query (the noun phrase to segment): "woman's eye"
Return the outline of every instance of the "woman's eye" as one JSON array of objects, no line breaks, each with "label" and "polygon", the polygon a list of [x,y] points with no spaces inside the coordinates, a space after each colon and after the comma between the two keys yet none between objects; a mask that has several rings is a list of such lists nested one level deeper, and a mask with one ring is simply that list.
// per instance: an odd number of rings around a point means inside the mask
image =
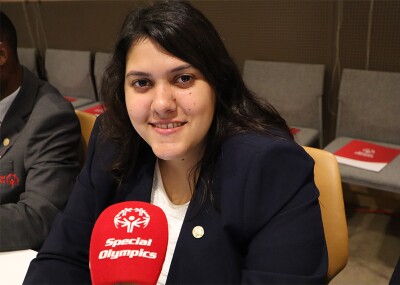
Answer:
[{"label": "woman's eye", "polygon": [[149,86],[149,82],[146,80],[137,80],[132,83],[133,86],[141,88]]},{"label": "woman's eye", "polygon": [[178,83],[187,83],[191,81],[193,79],[192,76],[188,75],[181,75],[183,76],[179,76],[177,80]]}]

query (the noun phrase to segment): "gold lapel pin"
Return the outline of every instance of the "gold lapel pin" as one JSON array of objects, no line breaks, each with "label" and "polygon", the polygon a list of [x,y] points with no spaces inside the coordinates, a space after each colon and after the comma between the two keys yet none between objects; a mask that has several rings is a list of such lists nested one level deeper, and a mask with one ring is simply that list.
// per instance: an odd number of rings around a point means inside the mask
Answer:
[{"label": "gold lapel pin", "polygon": [[204,231],[203,227],[199,226],[197,226],[193,228],[192,233],[194,237],[198,239],[199,238],[203,237],[204,233]]},{"label": "gold lapel pin", "polygon": [[3,141],[3,146],[8,146],[10,142],[9,138],[5,138]]}]

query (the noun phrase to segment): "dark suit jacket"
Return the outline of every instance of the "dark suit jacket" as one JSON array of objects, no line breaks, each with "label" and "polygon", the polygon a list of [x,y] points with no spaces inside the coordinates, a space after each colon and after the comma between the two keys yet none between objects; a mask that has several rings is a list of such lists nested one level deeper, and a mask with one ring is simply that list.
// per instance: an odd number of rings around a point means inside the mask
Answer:
[{"label": "dark suit jacket", "polygon": [[0,251],[5,251],[25,249],[36,249],[40,247],[46,238],[52,223],[57,213],[64,207],[71,192],[80,168],[77,155],[80,139],[80,131],[79,122],[70,103],[61,96],[57,90],[24,68],[23,73],[23,79],[20,90],[5,116],[0,131]]},{"label": "dark suit jacket", "polygon": [[[300,146],[290,140],[286,141],[254,134],[242,134],[226,139],[217,163],[213,186],[215,205],[207,202],[204,208],[199,208],[199,194],[203,189],[198,186],[185,218],[174,254],[166,284],[261,284],[286,283],[309,284],[324,283],[327,270],[327,253],[318,199],[319,193],[313,181],[313,161]],[[65,211],[57,217],[50,235],[37,258],[31,262],[24,284],[90,284],[90,274],[88,264],[88,253],[91,232],[97,217],[109,204],[129,200],[150,201],[154,169],[156,160],[149,147],[141,150],[137,168],[119,191],[107,170],[115,149],[114,145],[97,137],[99,120],[97,120],[90,142],[87,162],[78,179]],[[192,236],[192,229],[200,224],[205,229],[204,237],[197,239]]]}]

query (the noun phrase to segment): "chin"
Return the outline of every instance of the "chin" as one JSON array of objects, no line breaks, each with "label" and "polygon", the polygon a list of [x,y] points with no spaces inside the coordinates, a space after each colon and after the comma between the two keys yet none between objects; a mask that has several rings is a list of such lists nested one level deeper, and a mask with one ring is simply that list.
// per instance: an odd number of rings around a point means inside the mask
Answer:
[{"label": "chin", "polygon": [[157,155],[156,153],[156,156],[158,159],[166,161],[181,160],[181,158],[176,156],[170,155]]},{"label": "chin", "polygon": [[177,160],[181,158],[182,157],[181,153],[171,151],[159,150],[153,149],[153,153],[157,156],[156,157],[162,160],[167,160],[165,161],[173,160]]}]

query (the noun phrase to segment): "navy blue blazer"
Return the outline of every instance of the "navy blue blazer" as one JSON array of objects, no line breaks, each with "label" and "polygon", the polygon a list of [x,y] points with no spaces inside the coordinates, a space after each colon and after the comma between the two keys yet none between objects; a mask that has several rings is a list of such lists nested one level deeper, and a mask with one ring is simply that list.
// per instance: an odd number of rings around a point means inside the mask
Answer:
[{"label": "navy blue blazer", "polygon": [[[224,143],[217,163],[213,183],[214,206],[209,201],[200,209],[199,195],[195,195],[189,206],[177,243],[166,284],[325,284],[328,259],[318,198],[319,194],[313,179],[314,160],[295,142],[256,134],[240,134],[227,139]],[[115,145],[98,137],[100,120],[96,121],[90,142],[87,159],[65,210],[56,218],[49,236],[36,258],[31,263],[23,284],[90,284],[88,255],[91,232],[97,217],[110,204],[128,200],[150,201],[153,176],[156,158],[149,148],[140,152],[139,166],[117,192],[117,186],[107,170],[114,153]],[[193,237],[192,230],[196,226],[203,226],[205,234],[199,239]],[[198,186],[195,193],[200,193],[203,189]]]}]

